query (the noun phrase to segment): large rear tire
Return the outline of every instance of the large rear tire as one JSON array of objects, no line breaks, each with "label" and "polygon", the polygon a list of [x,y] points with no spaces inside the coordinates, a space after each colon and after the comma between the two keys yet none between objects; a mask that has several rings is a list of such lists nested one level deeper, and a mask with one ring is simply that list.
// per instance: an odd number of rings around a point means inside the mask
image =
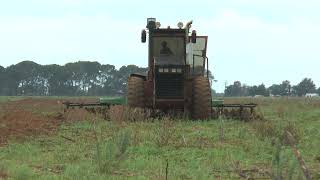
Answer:
[{"label": "large rear tire", "polygon": [[194,80],[193,81],[193,95],[192,114],[192,118],[195,119],[209,119],[211,114],[211,99],[210,84],[208,78],[201,76],[197,77],[196,76]]},{"label": "large rear tire", "polygon": [[144,89],[144,81],[142,78],[131,76],[133,77],[129,77],[128,83],[128,87],[127,104],[131,107],[137,107],[144,108],[145,104]]}]

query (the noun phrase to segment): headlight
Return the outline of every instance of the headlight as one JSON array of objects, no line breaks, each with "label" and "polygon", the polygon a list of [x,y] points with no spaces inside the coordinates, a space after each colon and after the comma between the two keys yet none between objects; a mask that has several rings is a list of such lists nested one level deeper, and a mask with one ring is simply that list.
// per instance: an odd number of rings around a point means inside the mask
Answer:
[{"label": "headlight", "polygon": [[183,27],[183,23],[181,22],[179,22],[177,26],[181,29]]}]

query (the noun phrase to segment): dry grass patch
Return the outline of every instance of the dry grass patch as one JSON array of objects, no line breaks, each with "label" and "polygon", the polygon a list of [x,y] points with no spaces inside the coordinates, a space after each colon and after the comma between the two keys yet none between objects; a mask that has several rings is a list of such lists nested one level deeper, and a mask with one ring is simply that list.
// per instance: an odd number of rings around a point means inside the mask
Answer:
[{"label": "dry grass patch", "polygon": [[143,121],[148,120],[151,116],[151,112],[148,110],[147,110],[140,108],[131,108],[127,106],[119,105],[114,105],[116,106],[111,106],[107,113],[108,113],[108,116],[111,121],[119,122],[123,122],[127,121],[132,122],[139,121]]}]

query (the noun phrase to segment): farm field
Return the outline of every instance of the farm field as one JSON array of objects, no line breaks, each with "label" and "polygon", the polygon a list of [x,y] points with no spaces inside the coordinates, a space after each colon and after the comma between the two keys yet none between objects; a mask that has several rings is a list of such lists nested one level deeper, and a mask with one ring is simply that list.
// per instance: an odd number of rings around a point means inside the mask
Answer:
[{"label": "farm field", "polygon": [[76,100],[82,102],[93,102],[98,98],[92,97],[87,98],[45,97],[0,97],[0,179],[167,179],[221,179],[304,179],[304,175],[296,158],[284,135],[287,130],[294,136],[298,148],[313,178],[320,180],[320,99],[290,98],[226,98],[225,103],[256,103],[260,106],[255,111],[265,118],[247,122],[222,118],[217,120],[203,121],[197,121],[177,119],[166,117],[156,119],[144,118],[145,114],[141,111],[124,109],[120,106],[113,107],[110,111],[108,120],[104,120],[101,116],[91,114],[82,109],[71,110],[65,113],[61,102],[66,99]]}]

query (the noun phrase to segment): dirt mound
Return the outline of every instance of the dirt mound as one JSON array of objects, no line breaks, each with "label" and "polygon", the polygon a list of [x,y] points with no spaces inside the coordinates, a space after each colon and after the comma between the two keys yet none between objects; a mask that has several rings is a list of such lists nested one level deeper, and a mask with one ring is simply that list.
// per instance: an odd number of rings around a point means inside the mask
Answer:
[{"label": "dirt mound", "polygon": [[59,124],[60,124],[61,120],[44,116],[45,115],[36,114],[32,112],[28,111],[22,110],[17,109],[3,114],[0,120],[0,142],[1,144],[6,143],[7,139],[12,137],[23,138],[29,136],[44,134],[49,134],[56,129]]},{"label": "dirt mound", "polygon": [[21,100],[8,102],[0,105],[0,144],[6,144],[8,140],[12,138],[17,139],[24,139],[27,137],[31,137],[41,135],[49,135],[55,132],[58,128],[61,123],[64,122],[66,123],[75,121],[84,120],[84,118],[89,118],[89,113],[82,109],[71,112],[63,113],[63,107],[62,100],[52,99],[28,98]]}]

